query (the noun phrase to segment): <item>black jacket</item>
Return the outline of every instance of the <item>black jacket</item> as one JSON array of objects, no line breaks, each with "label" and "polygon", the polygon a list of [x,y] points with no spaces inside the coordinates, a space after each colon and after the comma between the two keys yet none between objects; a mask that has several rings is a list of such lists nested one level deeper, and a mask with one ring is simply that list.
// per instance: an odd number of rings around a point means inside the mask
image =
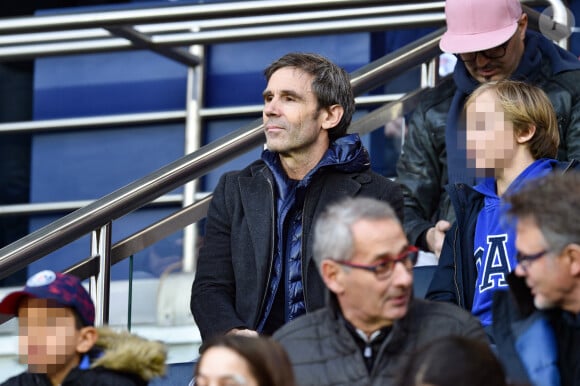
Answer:
[{"label": "black jacket", "polygon": [[[100,367],[94,369],[86,370],[72,369],[60,386],[143,386],[149,383],[135,375],[108,370],[104,368]],[[23,373],[19,375],[11,378],[1,385],[3,386],[53,386],[46,374],[40,373]]]},{"label": "black jacket", "polygon": [[333,300],[328,307],[303,316],[285,325],[276,332],[273,337],[282,344],[288,353],[293,366],[297,382],[301,386],[384,386],[397,385],[400,377],[414,352],[420,347],[438,338],[451,335],[460,335],[487,342],[486,336],[477,319],[469,314],[453,305],[439,303],[416,299],[411,301],[407,315],[402,319],[395,322],[391,331],[377,352],[370,375],[365,364],[361,350],[348,330],[332,295]]},{"label": "black jacket", "polygon": [[[204,340],[214,335],[222,334],[233,328],[243,328],[256,329],[269,295],[268,288],[273,263],[277,222],[275,208],[274,176],[263,161],[259,160],[240,171],[227,173],[220,178],[208,211],[204,244],[200,251],[191,296],[191,310]],[[325,288],[312,257],[312,224],[327,205],[344,197],[366,196],[376,198],[389,203],[401,219],[403,214],[403,201],[400,187],[388,179],[373,172],[368,168],[362,171],[348,173],[337,171],[332,168],[322,168],[312,179],[306,189],[302,214],[302,278],[304,298],[307,312],[322,308],[325,303]]]}]

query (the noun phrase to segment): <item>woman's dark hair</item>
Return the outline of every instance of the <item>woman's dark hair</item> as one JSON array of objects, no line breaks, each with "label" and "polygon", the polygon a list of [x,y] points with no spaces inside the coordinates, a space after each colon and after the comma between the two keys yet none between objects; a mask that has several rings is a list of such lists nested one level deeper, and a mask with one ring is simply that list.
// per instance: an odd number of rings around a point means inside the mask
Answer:
[{"label": "woman's dark hair", "polygon": [[411,361],[402,376],[401,386],[418,386],[427,384],[435,386],[507,386],[505,371],[488,344],[468,338],[457,336],[451,336],[435,340],[422,348],[412,356]]},{"label": "woman's dark hair", "polygon": [[252,374],[257,381],[259,386],[296,386],[294,375],[291,363],[285,350],[279,343],[270,338],[264,337],[249,337],[237,335],[227,335],[216,337],[203,344],[200,351],[201,355],[195,370],[195,376],[198,376],[198,370],[203,359],[204,353],[209,349],[215,347],[222,347],[227,348],[235,352],[245,359]]}]

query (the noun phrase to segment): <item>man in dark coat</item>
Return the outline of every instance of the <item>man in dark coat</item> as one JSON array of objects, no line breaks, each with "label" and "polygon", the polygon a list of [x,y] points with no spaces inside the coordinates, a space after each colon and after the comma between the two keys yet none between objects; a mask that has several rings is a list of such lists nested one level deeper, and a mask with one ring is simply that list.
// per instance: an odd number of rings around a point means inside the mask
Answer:
[{"label": "man in dark coat", "polygon": [[327,307],[299,318],[282,327],[273,335],[287,350],[293,366],[298,384],[302,386],[346,386],[395,385],[417,349],[436,339],[452,335],[466,336],[487,343],[484,332],[477,319],[454,305],[413,298],[413,267],[416,262],[418,251],[416,247],[409,245],[400,222],[391,207],[386,203],[370,198],[357,197],[345,199],[328,207],[318,219],[314,228],[314,257],[325,283],[331,294]]},{"label": "man in dark coat", "polygon": [[216,334],[233,333],[252,335],[259,333],[271,334],[286,322],[324,305],[324,286],[312,258],[310,227],[319,213],[330,203],[345,196],[369,196],[390,202],[402,219],[402,194],[398,185],[370,170],[369,155],[356,134],[346,134],[355,106],[348,75],[344,70],[319,55],[290,53],[277,60],[266,69],[267,87],[263,93],[264,103],[263,117],[267,146],[260,160],[239,171],[225,174],[218,183],[208,212],[205,241],[200,251],[195,279],[192,287],[191,310],[204,340]]}]

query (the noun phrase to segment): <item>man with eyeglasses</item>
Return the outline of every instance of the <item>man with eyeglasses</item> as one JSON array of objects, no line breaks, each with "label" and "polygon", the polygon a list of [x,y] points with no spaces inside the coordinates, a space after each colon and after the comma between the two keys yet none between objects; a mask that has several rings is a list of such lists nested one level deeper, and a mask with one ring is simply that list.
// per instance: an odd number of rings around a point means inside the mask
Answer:
[{"label": "man with eyeglasses", "polygon": [[462,182],[473,185],[475,181],[472,171],[467,167],[463,135],[464,120],[462,116],[465,100],[479,84],[504,79],[520,80],[536,85],[545,91],[554,106],[558,119],[560,142],[557,158],[562,161],[580,158],[580,61],[571,53],[562,49],[537,32],[528,30],[528,19],[518,0],[447,0],[445,7],[447,30],[440,42],[440,48],[445,52],[456,54],[458,60],[451,79],[447,79],[427,94],[421,101],[408,122],[408,133],[397,167],[398,181],[402,184],[405,202],[405,231],[410,242],[439,256],[442,247],[445,234],[455,219],[455,214],[445,189],[445,185]]},{"label": "man with eyeglasses", "polygon": [[531,183],[507,198],[509,219],[516,222],[516,242],[518,266],[508,278],[510,291],[497,291],[493,305],[493,329],[499,356],[505,366],[509,378],[518,384],[553,385],[580,385],[580,290],[580,223],[577,217],[580,213],[580,172],[565,173],[554,173]]},{"label": "man with eyeglasses", "polygon": [[449,335],[462,335],[486,342],[485,335],[477,319],[452,305],[413,298],[413,267],[417,259],[418,249],[409,244],[396,214],[388,204],[371,198],[358,197],[345,199],[329,206],[318,218],[314,227],[313,256],[329,293],[327,307],[300,317],[282,327],[273,335],[286,349],[293,365],[298,384],[302,386],[349,385],[394,385],[416,349],[432,340]]}]

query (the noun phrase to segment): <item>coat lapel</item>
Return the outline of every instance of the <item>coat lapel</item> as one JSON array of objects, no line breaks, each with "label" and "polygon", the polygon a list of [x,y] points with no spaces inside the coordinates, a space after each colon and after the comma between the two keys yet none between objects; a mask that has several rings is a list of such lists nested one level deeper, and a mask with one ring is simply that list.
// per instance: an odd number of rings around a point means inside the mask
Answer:
[{"label": "coat lapel", "polygon": [[[305,204],[304,215],[304,227],[303,231],[306,239],[303,239],[303,253],[306,245],[312,245],[313,232],[311,230],[314,220],[325,209],[327,205],[340,199],[346,197],[352,197],[357,196],[361,188],[361,183],[357,180],[360,178],[368,178],[363,174],[355,174],[331,173],[321,174],[314,179],[310,185]],[[308,251],[304,259],[306,263],[305,266],[309,265],[312,251]]]},{"label": "coat lapel", "polygon": [[251,238],[251,245],[258,270],[258,282],[264,281],[269,269],[271,254],[273,235],[272,230],[274,226],[272,221],[273,215],[273,182],[269,181],[263,173],[260,171],[251,177],[243,177],[239,179],[240,190],[241,198],[244,214]]}]

